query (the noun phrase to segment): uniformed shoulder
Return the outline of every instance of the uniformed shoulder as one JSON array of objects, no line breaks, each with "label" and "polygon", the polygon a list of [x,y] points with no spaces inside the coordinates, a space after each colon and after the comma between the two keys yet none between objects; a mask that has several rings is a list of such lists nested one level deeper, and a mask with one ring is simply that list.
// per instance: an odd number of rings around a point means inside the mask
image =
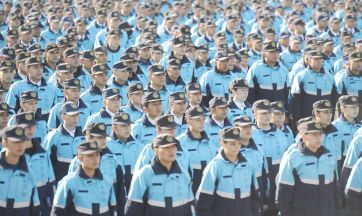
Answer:
[{"label": "uniformed shoulder", "polygon": [[72,188],[77,180],[78,176],[78,172],[71,172],[73,173],[69,173],[65,176],[59,181],[58,186],[59,188],[63,188],[61,186],[65,187],[66,188]]},{"label": "uniformed shoulder", "polygon": [[151,176],[155,175],[153,170],[151,164],[147,164],[143,166],[137,173],[138,176],[141,176],[146,179],[149,177],[147,176]]},{"label": "uniformed shoulder", "polygon": [[82,98],[89,95],[90,89],[89,88],[83,92],[80,97]]},{"label": "uniformed shoulder", "polygon": [[290,163],[292,167],[298,167],[298,166],[301,162],[302,156],[302,152],[301,154],[299,150],[298,150],[296,146],[293,147],[295,148],[288,148],[289,152],[284,154],[283,157],[286,157],[282,160],[284,160],[284,159]]}]

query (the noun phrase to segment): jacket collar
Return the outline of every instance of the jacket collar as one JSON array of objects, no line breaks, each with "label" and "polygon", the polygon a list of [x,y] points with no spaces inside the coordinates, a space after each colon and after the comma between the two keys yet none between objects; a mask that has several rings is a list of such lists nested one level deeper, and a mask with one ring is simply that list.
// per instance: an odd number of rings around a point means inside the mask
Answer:
[{"label": "jacket collar", "polygon": [[147,86],[147,90],[150,92],[156,92],[156,91],[160,92],[164,91],[162,92],[166,92],[167,90],[164,84],[164,86],[163,86],[161,90],[156,90],[152,88],[150,82]]},{"label": "jacket collar", "polygon": [[262,61],[265,66],[272,68],[279,68],[280,66],[279,61],[277,61],[273,67],[270,67],[266,62],[264,58],[262,58]]},{"label": "jacket collar", "polygon": [[319,158],[321,155],[329,153],[329,150],[322,145],[320,147],[316,153],[314,153],[307,148],[301,139],[300,138],[297,142],[297,147],[298,151],[306,155],[315,156]]},{"label": "jacket collar", "polygon": [[102,95],[102,91],[97,87],[98,86],[92,85],[90,89],[90,93],[96,95]]},{"label": "jacket collar", "polygon": [[195,65],[196,70],[197,69],[202,66],[206,66],[207,67],[211,68],[212,67],[210,63],[210,59],[207,60],[205,64],[206,65],[204,65],[197,59],[196,58]]},{"label": "jacket collar", "polygon": [[[64,127],[63,123],[62,125],[59,126],[58,129],[61,133],[63,135],[70,136],[70,135]],[[76,127],[74,137],[83,136],[82,128],[80,127]]]},{"label": "jacket collar", "polygon": [[146,114],[143,114],[142,118],[142,122],[144,126],[149,127],[154,127],[156,126],[152,124],[148,118]]},{"label": "jacket collar", "polygon": [[113,131],[110,135],[111,140],[116,141],[117,141],[122,144],[126,144],[127,143],[135,140],[132,135],[129,136],[125,142],[123,142],[120,140],[118,138],[114,132]]},{"label": "jacket collar", "polygon": [[[234,109],[239,109],[239,107],[235,104],[234,100],[230,99],[228,103],[228,107]],[[246,101],[244,101],[245,108],[250,108],[252,107],[250,103]]]},{"label": "jacket collar", "polygon": [[255,126],[255,127],[260,130],[264,133],[267,134],[268,133],[275,132],[277,129],[275,125],[271,124],[270,123],[271,128],[269,130],[265,130],[258,127],[256,123]]},{"label": "jacket collar", "polygon": [[166,84],[170,84],[181,85],[185,86],[186,85],[182,78],[181,77],[180,75],[177,80],[176,81],[176,82],[170,79],[170,78],[166,72]]},{"label": "jacket collar", "polygon": [[198,140],[196,141],[203,140],[209,140],[209,139],[205,131],[202,131],[201,134],[202,135],[201,139],[198,139],[193,136],[189,128],[186,130],[186,135],[189,139],[194,140]]},{"label": "jacket collar", "polygon": [[[219,152],[221,158],[226,161],[230,163],[232,163],[229,159],[228,160],[225,154],[223,149],[222,148]],[[247,161],[241,153],[239,152],[238,158],[238,162],[236,163],[240,164],[238,163],[243,163]]]},{"label": "jacket collar", "polygon": [[156,175],[166,174],[167,175],[177,173],[181,174],[182,173],[181,169],[178,164],[176,160],[174,161],[172,165],[171,170],[167,170],[159,161],[157,157],[154,157],[152,161],[151,162],[151,166],[153,170]]},{"label": "jacket collar", "polygon": [[101,117],[104,118],[112,118],[110,114],[107,112],[105,107],[102,107],[99,112],[100,112]]},{"label": "jacket collar", "polygon": [[323,131],[326,135],[327,134],[338,132],[338,129],[333,125],[332,124],[328,125],[325,129],[324,127]]},{"label": "jacket collar", "polygon": [[32,137],[31,141],[33,145],[33,147],[26,149],[26,151],[25,152],[30,155],[32,155],[38,153],[42,153],[46,152],[45,149],[39,144],[41,143],[39,139],[33,138]]},{"label": "jacket collar", "polygon": [[81,65],[79,67],[78,65],[76,72],[74,74],[74,78],[77,78],[83,75],[85,75],[85,73]]},{"label": "jacket collar", "polygon": [[[27,84],[35,86],[38,86],[36,85],[30,81],[29,76],[27,76],[26,79]],[[47,86],[47,84],[44,78],[41,78],[40,83],[41,81],[41,85],[39,86]]]},{"label": "jacket collar", "polygon": [[128,81],[124,84],[121,84],[115,80],[115,77],[113,77],[112,80],[112,84],[113,84],[118,87],[122,87],[126,86],[127,88],[128,84],[129,86]]},{"label": "jacket collar", "polygon": [[[24,155],[22,155],[19,159],[18,165],[17,169],[21,170],[25,172],[28,172],[28,167],[26,161],[26,159]],[[5,151],[4,151],[0,153],[0,167],[2,167],[6,169],[10,169],[12,168],[12,164],[11,166],[10,164],[6,162],[5,155]]]},{"label": "jacket collar", "polygon": [[[211,115],[208,117],[208,121],[211,125],[215,126],[219,126],[213,119]],[[224,128],[229,126],[233,126],[232,125],[228,119],[229,118],[225,118],[224,121]]]},{"label": "jacket collar", "polygon": [[[79,177],[83,178],[84,179],[91,179],[93,178],[91,178],[85,174],[85,173],[81,166],[80,166],[78,170],[78,173]],[[99,168],[98,167],[95,171],[95,175],[94,175],[93,179],[96,179],[102,180],[103,178],[103,176]]]},{"label": "jacket collar", "polygon": [[249,144],[247,146],[243,146],[242,144],[241,148],[244,149],[249,149],[258,150],[258,149],[253,139],[252,138],[249,140]]}]

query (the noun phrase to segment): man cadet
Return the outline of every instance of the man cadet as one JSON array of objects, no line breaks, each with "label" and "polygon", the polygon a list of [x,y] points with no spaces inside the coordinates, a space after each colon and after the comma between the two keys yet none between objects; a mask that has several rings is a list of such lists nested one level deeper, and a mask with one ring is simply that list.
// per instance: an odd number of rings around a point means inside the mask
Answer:
[{"label": "man cadet", "polygon": [[209,101],[213,97],[220,97],[224,96],[224,97],[228,98],[229,94],[228,90],[230,82],[238,77],[230,73],[229,66],[229,55],[225,52],[218,52],[216,55],[215,67],[214,69],[203,74],[199,80],[204,101]]},{"label": "man cadet", "polygon": [[204,130],[205,124],[205,113],[201,107],[190,107],[186,113],[186,119],[188,127],[184,133],[177,137],[183,150],[188,152],[190,160],[190,167],[192,170],[192,190],[195,195],[198,188],[202,178],[202,174],[206,166],[216,155],[218,150],[209,140],[208,136]]},{"label": "man cadet", "polygon": [[11,126],[4,129],[2,133],[2,143],[3,149],[0,153],[0,180],[1,182],[0,187],[1,191],[0,198],[1,203],[0,210],[0,214],[6,216],[36,216],[40,215],[40,204],[36,184],[34,181],[26,160],[26,156],[24,154],[26,147],[26,142],[30,139],[26,136],[24,128],[18,126]]},{"label": "man cadet", "polygon": [[40,202],[41,211],[41,215],[49,215],[51,210],[52,203],[54,195],[55,179],[53,168],[50,159],[49,155],[41,145],[40,139],[36,139],[34,136],[36,121],[35,116],[33,112],[23,112],[15,115],[16,121],[16,125],[22,126],[25,130],[25,135],[30,139],[26,143],[25,157],[27,158],[28,167],[33,175],[34,180],[36,184]]},{"label": "man cadet", "polygon": [[125,210],[125,215],[128,216],[162,215],[167,216],[190,216],[194,213],[192,210],[192,204],[194,199],[191,188],[191,180],[188,172],[181,167],[176,159],[177,146],[179,143],[177,139],[173,136],[164,134],[156,136],[152,143],[156,155],[152,160],[152,162],[141,169],[133,178]]},{"label": "man cadet", "polygon": [[288,49],[284,51],[280,54],[280,61],[290,72],[296,62],[302,58],[302,54],[301,49],[302,38],[294,35],[290,37],[290,40]]},{"label": "man cadet", "polygon": [[250,88],[249,93],[248,101],[251,103],[258,100],[263,99],[267,99],[272,102],[277,101],[282,101],[287,105],[290,85],[288,77],[288,70],[279,61],[279,55],[277,46],[276,42],[265,42],[263,46],[263,57],[261,61],[257,61],[252,65],[247,74],[246,79]]},{"label": "man cadet", "polygon": [[287,111],[283,102],[281,101],[277,101],[272,103],[271,104],[271,123],[281,130],[285,136],[288,142],[288,145],[292,145],[294,142],[294,136],[292,131],[289,126],[285,123],[286,115]]},{"label": "man cadet", "polygon": [[228,119],[233,122],[235,119],[242,115],[248,115],[252,120],[253,123],[254,119],[252,108],[252,105],[247,101],[246,100],[248,96],[248,91],[249,93],[247,81],[243,79],[235,79],[230,83],[229,87],[229,91],[231,96],[228,102],[228,106],[229,110]]},{"label": "man cadet", "polygon": [[125,51],[125,47],[122,47],[120,43],[121,34],[120,30],[112,30],[108,32],[106,38],[106,43],[105,45],[107,49],[107,65],[110,69],[113,65],[120,60],[121,55],[123,55]]},{"label": "man cadet", "polygon": [[294,215],[327,216],[336,216],[339,206],[339,192],[336,166],[337,167],[336,161],[332,154],[327,148],[322,145],[322,125],[313,121],[308,121],[299,125],[299,131],[301,135],[301,139],[296,143],[296,147],[291,150],[288,154],[285,154],[280,165],[280,169],[276,181],[277,183],[276,200],[281,216]]},{"label": "man cadet", "polygon": [[100,150],[97,144],[93,141],[88,141],[80,144],[77,148],[77,157],[80,162],[80,166],[77,172],[69,173],[63,180],[59,182],[57,190],[55,194],[54,202],[51,215],[54,216],[79,215],[113,215],[115,212],[116,201],[112,181],[108,176],[102,174],[99,168],[100,158]]},{"label": "man cadet", "polygon": [[169,108],[167,100],[169,95],[169,93],[166,88],[165,83],[166,77],[166,73],[163,66],[158,64],[156,64],[149,67],[149,83],[147,87],[146,91],[151,92],[158,92],[159,95],[162,100],[162,107],[164,112],[166,112]]},{"label": "man cadet", "polygon": [[42,60],[40,57],[31,57],[26,60],[26,64],[28,75],[26,79],[12,84],[7,95],[5,100],[9,105],[11,107],[16,111],[19,109],[19,101],[21,92],[31,90],[37,92],[39,99],[41,99],[38,106],[40,110],[42,117],[47,120],[50,111],[52,107],[56,100],[56,90],[54,86],[47,84],[45,80],[42,77],[43,73]]},{"label": "man cadet", "polygon": [[102,98],[102,91],[107,87],[106,82],[107,84],[107,72],[106,65],[104,64],[96,64],[94,65],[93,65],[91,70],[92,84],[86,91],[81,94],[81,98],[85,103],[90,105],[91,111],[92,115],[93,114],[97,112],[101,109],[103,105]]},{"label": "man cadet", "polygon": [[79,79],[68,79],[63,82],[64,90],[64,97],[65,95],[64,101],[61,102],[56,104],[52,109],[48,120],[48,127],[51,129],[55,129],[61,124],[62,124],[61,114],[60,110],[64,102],[70,101],[76,104],[77,104],[79,111],[80,109],[80,114],[77,127],[79,125],[82,129],[91,113],[91,109],[89,105],[84,102],[83,101],[80,97],[81,92],[80,91],[80,83]]},{"label": "man cadet", "polygon": [[200,216],[235,216],[240,215],[255,216],[259,215],[260,203],[259,187],[254,169],[244,156],[240,153],[241,143],[240,129],[233,127],[225,129],[220,132],[221,138],[221,148],[217,156],[209,162],[204,171],[201,183],[196,195],[196,208]]},{"label": "man cadet", "polygon": [[108,137],[111,133],[112,127],[112,118],[120,109],[120,102],[122,99],[119,90],[116,88],[108,88],[103,90],[102,94],[103,100],[103,107],[97,112],[91,115],[87,120],[85,126],[87,127],[88,124],[92,123],[96,123],[103,122],[106,126],[106,133]]},{"label": "man cadet", "polygon": [[187,123],[185,118],[185,114],[187,107],[188,104],[186,96],[184,92],[175,92],[169,95],[169,106],[170,108],[169,113],[172,114],[175,120],[176,125],[176,136],[177,136],[184,132],[187,128]]},{"label": "man cadet", "polygon": [[224,128],[231,127],[232,125],[227,116],[228,113],[227,100],[225,97],[215,97],[210,100],[209,105],[210,114],[208,118],[206,120],[205,127],[205,131],[209,138],[211,143],[213,144],[216,149],[220,148],[219,142],[220,144],[220,138],[219,134],[220,130]]},{"label": "man cadet", "polygon": [[349,176],[346,187],[344,193],[345,193],[346,201],[346,207],[345,209],[346,215],[351,216],[356,216],[360,215],[361,210],[360,199],[361,201],[362,183],[361,179],[362,171],[361,169],[362,159],[359,159],[353,167],[351,174]]},{"label": "man cadet", "polygon": [[44,139],[42,145],[47,151],[50,155],[55,174],[56,180],[60,181],[67,173],[70,163],[76,154],[76,147],[85,139],[82,132],[82,127],[77,127],[80,112],[77,105],[72,102],[68,101],[63,104],[61,108],[61,117],[63,122],[57,129],[50,131]]},{"label": "man cadet", "polygon": [[198,81],[203,74],[210,70],[212,70],[212,66],[210,62],[209,53],[209,48],[207,44],[203,44],[199,46],[198,45],[196,52],[197,55],[195,63],[195,68],[193,73],[193,77],[192,81],[194,82]]},{"label": "man cadet", "polygon": [[55,43],[58,37],[62,36],[62,34],[60,28],[61,28],[60,23],[60,19],[57,15],[53,15],[48,18],[49,25],[48,29],[46,29],[42,31],[40,36],[45,39],[45,44],[51,42]]},{"label": "man cadet", "polygon": [[129,78],[130,70],[124,62],[118,62],[113,65],[113,69],[112,72],[113,76],[108,80],[107,85],[110,87],[114,88],[118,88],[120,92],[122,99],[122,105],[126,105],[128,102],[127,89],[129,85]]},{"label": "man cadet", "polygon": [[[37,139],[37,141],[41,142],[44,138],[48,132],[48,128],[46,124],[46,121],[41,117],[40,112],[38,108],[38,101],[40,100],[36,91],[25,91],[21,93],[20,98],[20,108],[18,112],[18,114],[26,112],[31,112],[35,114],[35,129],[34,136],[33,138]],[[8,123],[8,127],[9,126],[16,124],[16,120],[15,116],[13,116],[9,119]]]},{"label": "man cadet", "polygon": [[50,43],[46,45],[45,53],[44,70],[44,75],[43,75],[46,80],[48,80],[50,76],[52,76],[56,70],[56,66],[59,64],[60,58],[60,54],[58,46],[54,43]]},{"label": "man cadet", "polygon": [[170,59],[167,66],[166,81],[166,87],[167,91],[172,93],[175,92],[184,92],[186,84],[185,83],[180,75],[181,60],[177,59]]},{"label": "man cadet", "polygon": [[263,210],[264,214],[269,215],[277,215],[278,210],[275,205],[275,191],[276,189],[275,178],[277,175],[279,169],[279,165],[284,153],[289,146],[288,142],[285,136],[276,126],[271,124],[271,106],[269,100],[260,100],[253,103],[253,109],[255,120],[255,125],[252,132],[252,137],[257,146],[259,151],[261,151],[266,160],[269,173],[269,186],[266,190],[270,191],[264,203]]},{"label": "man cadet", "polygon": [[143,87],[141,83],[132,83],[127,89],[127,96],[128,100],[126,105],[121,107],[121,111],[129,114],[132,122],[134,122],[141,118],[143,114],[142,103],[142,98],[144,94],[144,92]]},{"label": "man cadet", "polygon": [[112,131],[111,135],[107,139],[107,146],[112,153],[114,154],[116,159],[118,163],[122,168],[123,171],[125,186],[128,194],[132,177],[134,173],[134,170],[137,159],[143,147],[143,145],[131,135],[131,126],[132,122],[129,114],[123,112],[119,112],[115,114],[112,120]]},{"label": "man cadet", "polygon": [[[17,71],[14,71],[14,66],[12,62],[13,61],[6,60],[2,60],[0,63],[0,82],[3,87],[5,91],[1,93],[4,98],[5,98],[11,85],[16,82],[23,80],[20,76],[17,78],[14,77],[19,73],[21,73],[19,68],[21,67],[20,64],[22,65],[22,70],[26,71],[25,70],[25,58],[27,58],[31,56],[27,53],[29,55],[24,54],[19,57],[16,58],[16,67]],[[21,62],[23,63],[19,63],[19,59]]]},{"label": "man cadet", "polygon": [[290,108],[294,121],[296,121],[302,118],[310,116],[312,109],[312,104],[319,100],[325,99],[329,99],[332,103],[332,108],[337,96],[336,88],[334,84],[334,80],[332,75],[328,72],[324,70],[321,53],[315,50],[310,52],[307,61],[308,67],[295,75],[291,87]]},{"label": "man cadet", "polygon": [[48,83],[49,84],[51,84],[56,87],[57,92],[57,96],[56,101],[58,103],[62,102],[64,99],[64,81],[68,79],[72,79],[74,76],[74,75],[69,64],[65,63],[61,63],[57,65],[55,73],[49,78]]},{"label": "man cadet", "polygon": [[189,102],[189,107],[201,107],[206,115],[208,115],[209,111],[208,108],[202,105],[202,96],[201,87],[199,83],[192,83],[188,85],[187,84],[186,91]]},{"label": "man cadet", "polygon": [[250,66],[254,65],[252,64],[257,61],[262,59],[262,57],[261,52],[263,47],[262,43],[262,39],[260,35],[255,33],[250,33],[250,36],[247,37],[250,37],[251,43],[250,49],[248,55],[249,53],[249,60],[248,65]]},{"label": "man cadet", "polygon": [[[106,127],[104,123],[92,123],[87,126],[84,131],[85,137],[88,142],[96,142],[98,146],[100,154],[100,159],[99,168],[103,175],[108,177],[113,182],[115,195],[117,204],[117,214],[123,215],[124,210],[125,198],[125,189],[123,173],[122,167],[118,164],[114,153],[110,151],[106,144]],[[68,174],[73,172],[77,172],[79,168],[80,162],[79,158],[75,157],[70,164]]]}]

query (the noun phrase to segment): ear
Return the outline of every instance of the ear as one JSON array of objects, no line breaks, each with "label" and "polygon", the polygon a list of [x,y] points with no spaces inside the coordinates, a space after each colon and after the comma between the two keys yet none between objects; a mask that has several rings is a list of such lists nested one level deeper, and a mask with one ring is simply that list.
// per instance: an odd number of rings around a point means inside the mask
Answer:
[{"label": "ear", "polygon": [[80,162],[83,162],[83,156],[79,154],[76,155],[78,156],[76,156]]}]

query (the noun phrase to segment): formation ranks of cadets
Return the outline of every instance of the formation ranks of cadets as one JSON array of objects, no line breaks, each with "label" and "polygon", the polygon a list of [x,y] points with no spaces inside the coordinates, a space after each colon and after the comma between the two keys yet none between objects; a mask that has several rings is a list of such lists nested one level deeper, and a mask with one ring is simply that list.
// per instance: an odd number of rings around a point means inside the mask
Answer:
[{"label": "formation ranks of cadets", "polygon": [[327,216],[360,215],[362,194],[361,168],[362,142],[362,24],[361,1],[323,0],[246,1],[224,0],[102,0],[96,1],[84,0],[20,1],[2,0],[0,7],[0,215],[11,216],[88,215],[167,216],[285,216]]}]

